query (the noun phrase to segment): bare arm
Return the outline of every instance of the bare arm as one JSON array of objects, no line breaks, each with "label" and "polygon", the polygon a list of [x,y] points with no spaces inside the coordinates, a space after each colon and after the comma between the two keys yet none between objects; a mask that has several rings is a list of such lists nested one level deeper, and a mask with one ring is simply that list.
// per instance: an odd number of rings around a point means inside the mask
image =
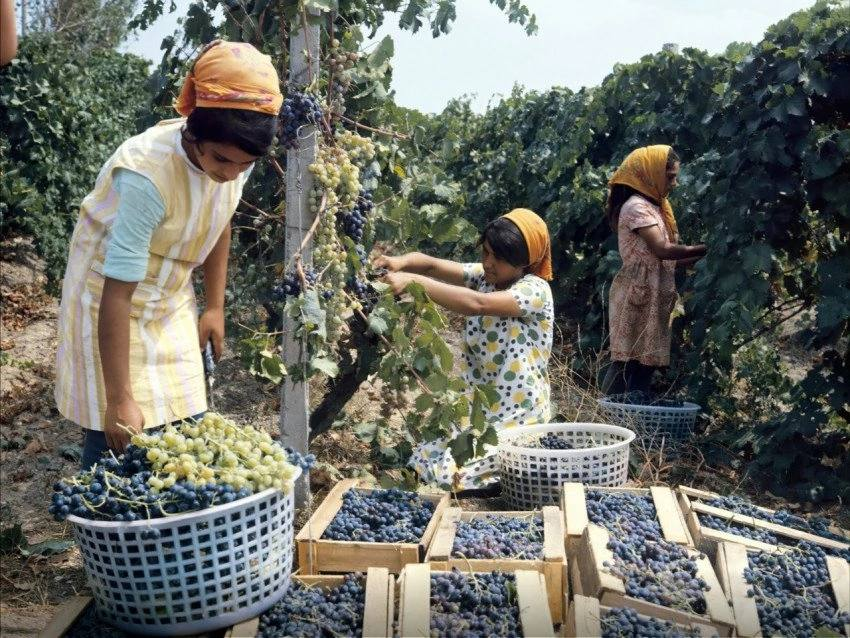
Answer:
[{"label": "bare arm", "polygon": [[14,0],[0,0],[0,66],[4,66],[13,60],[17,54],[18,44],[16,25],[16,19],[14,7]]},{"label": "bare arm", "polygon": [[454,285],[435,280],[423,275],[407,273],[390,273],[384,278],[396,294],[400,294],[410,282],[414,282],[422,285],[429,296],[435,303],[449,310],[467,316],[481,316],[518,317],[522,314],[516,301],[510,292],[504,291],[485,293],[473,290],[464,286]]},{"label": "bare arm", "polygon": [[456,286],[464,286],[463,271],[463,264],[449,260],[437,258],[418,252],[412,252],[404,255],[395,257],[387,256],[380,256],[375,261],[375,266],[386,268],[391,272],[404,272],[418,274]]},{"label": "bare arm", "polygon": [[228,223],[203,265],[206,302],[206,308],[199,321],[199,332],[200,348],[203,350],[208,340],[212,340],[213,348],[216,360],[220,357],[223,349],[224,335],[224,307],[228,260],[231,240],[231,225]]},{"label": "bare arm", "polygon": [[660,229],[657,225],[638,228],[636,231],[646,242],[651,252],[658,258],[664,260],[676,260],[696,258],[700,258],[706,254],[706,246],[701,244],[693,246],[674,244],[665,239]]},{"label": "bare arm", "polygon": [[107,442],[110,448],[119,452],[123,451],[130,439],[130,435],[122,426],[136,432],[141,431],[144,424],[142,414],[133,397],[129,369],[130,313],[132,297],[138,282],[125,282],[107,277],[104,284],[98,319],[98,342],[107,403],[105,416],[104,429]]}]

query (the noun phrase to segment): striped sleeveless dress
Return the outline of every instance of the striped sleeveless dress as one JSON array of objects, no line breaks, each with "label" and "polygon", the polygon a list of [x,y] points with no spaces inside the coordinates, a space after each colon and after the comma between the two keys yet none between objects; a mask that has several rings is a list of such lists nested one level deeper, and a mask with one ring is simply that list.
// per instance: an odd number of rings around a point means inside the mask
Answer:
[{"label": "striped sleeveless dress", "polygon": [[112,184],[113,173],[118,167],[135,171],[153,181],[165,204],[165,217],[153,233],[146,276],[138,285],[131,300],[129,366],[133,395],[144,416],[146,429],[196,415],[207,410],[204,377],[197,328],[197,312],[192,283],[192,270],[205,261],[234,212],[250,170],[228,183],[217,183],[192,164],[181,145],[181,131],[186,119],[166,120],[123,143],[101,169],[93,191],[84,198],[70,245],[68,262],[63,283],[58,325],[57,375],[55,397],[60,414],[87,429],[103,430],[106,398],[98,344],[98,316],[104,282],[103,269],[105,254],[118,203]]}]

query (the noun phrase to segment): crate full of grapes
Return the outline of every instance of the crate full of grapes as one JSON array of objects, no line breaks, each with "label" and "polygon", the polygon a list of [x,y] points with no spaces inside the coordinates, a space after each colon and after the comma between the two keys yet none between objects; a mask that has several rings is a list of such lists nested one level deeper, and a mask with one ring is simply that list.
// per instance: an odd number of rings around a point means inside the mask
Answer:
[{"label": "crate full of grapes", "polygon": [[774,551],[763,551],[750,549],[738,543],[722,542],[718,545],[715,561],[720,580],[734,608],[737,635],[743,637],[768,636],[850,636],[850,563],[840,557],[829,555],[819,546],[803,541],[798,546]]},{"label": "crate full of grapes", "polygon": [[801,542],[807,542],[823,547],[825,551],[850,561],[850,533],[831,524],[825,519],[818,517],[806,518],[784,510],[773,510],[757,506],[739,496],[725,496],[711,492],[680,486],[677,491],[679,501],[694,540],[701,549],[713,556],[719,543],[727,541],[739,543],[752,549],[772,551],[778,546],[795,546]]},{"label": "crate full of grapes", "polygon": [[398,489],[371,489],[360,487],[358,479],[347,479],[336,484],[295,537],[299,568],[301,574],[364,572],[370,567],[384,567],[397,575],[406,564],[423,562],[429,544],[436,531],[440,516],[449,503],[448,494],[406,492]]},{"label": "crate full of grapes", "polygon": [[589,522],[578,546],[574,563],[577,567],[582,594],[600,599],[601,603],[610,607],[628,607],[649,616],[686,624],[706,624],[715,627],[721,636],[730,636],[734,626],[734,616],[711,564],[705,555],[683,545],[666,540],[651,500],[646,498],[626,498],[608,503],[598,518],[599,523]]},{"label": "crate full of grapes", "polygon": [[577,595],[570,604],[566,620],[562,627],[561,636],[568,638],[615,638],[657,636],[683,638],[715,638],[719,636],[715,627],[703,623],[677,622],[640,613],[629,607],[611,607],[603,605],[595,598]]},{"label": "crate full of grapes", "polygon": [[609,509],[632,505],[645,511],[660,528],[663,538],[670,542],[694,548],[693,540],[689,532],[682,512],[671,489],[665,486],[655,486],[648,488],[625,487],[621,488],[607,488],[584,485],[580,483],[567,483],[562,486],[561,497],[561,510],[564,516],[564,525],[567,551],[570,557],[574,556],[585,530],[590,522],[602,525],[608,514]]},{"label": "crate full of grapes", "polygon": [[564,577],[566,564],[562,518],[559,508],[548,505],[537,512],[473,512],[451,507],[444,510],[439,526],[429,548],[426,559],[434,570],[448,571],[455,567],[478,572],[526,570],[536,571],[544,575],[550,607],[556,622],[561,622],[564,613],[563,602],[567,583]]},{"label": "crate full of grapes", "polygon": [[284,597],[262,615],[230,628],[225,634],[225,638],[270,638],[280,636],[298,636],[303,638],[330,636],[362,636],[372,638],[392,638],[395,610],[395,578],[386,568],[369,568],[365,575],[357,573],[341,575],[294,575],[289,589]]},{"label": "crate full of grapes", "polygon": [[527,570],[508,572],[476,572],[469,570],[434,571],[426,564],[407,566],[399,577],[399,616],[398,623],[401,637],[408,638],[439,636],[516,636],[541,637],[554,636],[553,623],[547,600],[544,578],[539,572]]}]

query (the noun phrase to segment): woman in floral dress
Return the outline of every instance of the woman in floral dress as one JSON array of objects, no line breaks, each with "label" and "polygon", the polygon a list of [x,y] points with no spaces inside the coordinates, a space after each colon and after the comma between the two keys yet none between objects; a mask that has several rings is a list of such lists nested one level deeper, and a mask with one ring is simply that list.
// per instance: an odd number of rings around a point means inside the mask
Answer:
[{"label": "woman in floral dress", "polygon": [[693,263],[707,253],[704,245],[681,245],[675,218],[667,196],[677,183],[680,161],[674,150],[667,145],[655,145],[637,149],[628,155],[610,181],[607,210],[608,221],[618,234],[618,245],[623,264],[612,283],[610,291],[610,336],[611,362],[602,385],[603,393],[612,394],[636,391],[648,393],[652,375],[655,370],[669,365],[671,337],[671,313],[678,298],[674,278],[676,266]]},{"label": "woman in floral dress", "polygon": [[[549,421],[551,417],[548,365],[553,336],[553,301],[548,281],[552,278],[549,234],[545,222],[529,209],[516,209],[488,224],[481,235],[482,262],[464,264],[417,253],[394,257],[384,256],[376,259],[376,266],[388,269],[386,280],[397,294],[413,282],[420,283],[435,303],[466,316],[462,364],[462,374],[469,385],[490,383],[498,393],[499,399],[484,411],[497,430]],[[445,439],[419,444],[409,462],[424,482],[455,490],[481,489],[499,482],[495,447],[459,469],[454,462]]]}]

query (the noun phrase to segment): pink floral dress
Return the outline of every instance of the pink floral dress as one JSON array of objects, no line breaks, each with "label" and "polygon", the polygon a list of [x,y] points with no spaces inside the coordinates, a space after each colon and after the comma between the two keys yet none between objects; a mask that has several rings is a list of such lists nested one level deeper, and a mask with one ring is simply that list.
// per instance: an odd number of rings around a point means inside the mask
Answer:
[{"label": "pink floral dress", "polygon": [[623,264],[612,283],[610,291],[610,336],[611,358],[615,361],[635,360],[644,365],[660,367],[669,365],[671,336],[670,317],[677,299],[674,276],[676,264],[675,260],[662,260],[653,255],[644,239],[635,231],[640,228],[657,225],[667,240],[671,240],[659,207],[641,197],[634,195],[622,205],[618,225],[618,245]]}]

